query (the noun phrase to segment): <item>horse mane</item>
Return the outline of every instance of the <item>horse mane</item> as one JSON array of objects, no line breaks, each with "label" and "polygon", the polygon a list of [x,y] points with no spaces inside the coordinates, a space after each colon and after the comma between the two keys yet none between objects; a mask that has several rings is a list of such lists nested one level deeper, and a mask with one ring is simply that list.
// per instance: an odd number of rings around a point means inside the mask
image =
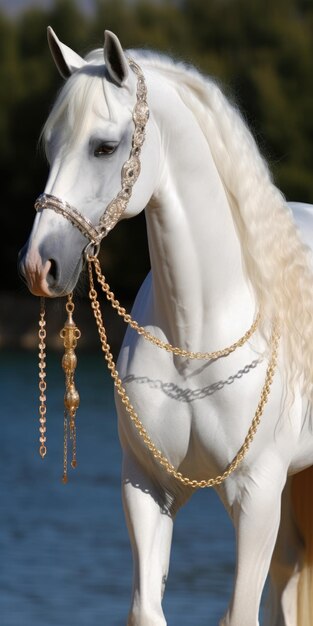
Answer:
[{"label": "horse mane", "polygon": [[261,154],[251,133],[237,108],[226,98],[215,81],[202,75],[193,67],[153,53],[133,51],[134,56],[140,64],[165,76],[173,85],[185,104],[194,114],[205,136],[227,195],[241,243],[246,272],[253,288],[262,317],[262,331],[269,342],[274,318],[280,324],[287,392],[294,398],[295,386],[300,383],[303,390],[312,402],[313,396],[313,279],[312,251],[302,242],[300,234],[285,198],[275,185],[267,164]]},{"label": "horse mane", "polygon": [[[262,332],[269,343],[274,318],[279,322],[281,333],[287,392],[294,396],[296,385],[300,383],[303,390],[312,402],[313,396],[313,287],[312,255],[310,250],[302,241],[291,212],[284,197],[275,185],[265,159],[261,155],[252,135],[238,110],[224,95],[215,81],[202,75],[193,67],[154,52],[143,50],[133,50],[126,52],[144,68],[162,75],[171,83],[185,104],[194,115],[207,141],[227,195],[235,224],[240,238],[246,273],[251,283],[262,318]],[[66,83],[47,121],[44,131],[46,135],[69,102],[72,77]],[[94,69],[94,75],[99,76],[101,62],[103,67],[103,50],[94,50],[86,58]],[[86,81],[82,81],[78,93],[86,111]],[[71,116],[81,130],[82,116],[72,112]]]}]

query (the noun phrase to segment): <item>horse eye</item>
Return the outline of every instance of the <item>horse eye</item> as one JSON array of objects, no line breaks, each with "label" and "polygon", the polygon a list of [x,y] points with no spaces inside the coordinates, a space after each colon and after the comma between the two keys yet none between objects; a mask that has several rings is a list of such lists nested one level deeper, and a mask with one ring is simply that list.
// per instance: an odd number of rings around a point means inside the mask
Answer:
[{"label": "horse eye", "polygon": [[94,156],[97,157],[102,157],[110,155],[115,151],[117,146],[116,145],[108,144],[104,142],[102,142],[96,146],[94,150]]}]

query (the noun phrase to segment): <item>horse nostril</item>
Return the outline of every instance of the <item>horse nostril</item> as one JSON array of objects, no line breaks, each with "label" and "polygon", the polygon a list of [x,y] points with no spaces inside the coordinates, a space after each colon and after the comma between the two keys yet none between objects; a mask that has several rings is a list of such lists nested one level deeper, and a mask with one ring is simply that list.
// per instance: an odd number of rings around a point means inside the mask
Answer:
[{"label": "horse nostril", "polygon": [[50,265],[50,267],[46,278],[49,285],[54,284],[57,279],[57,274],[58,274],[56,261],[53,259],[49,259]]}]

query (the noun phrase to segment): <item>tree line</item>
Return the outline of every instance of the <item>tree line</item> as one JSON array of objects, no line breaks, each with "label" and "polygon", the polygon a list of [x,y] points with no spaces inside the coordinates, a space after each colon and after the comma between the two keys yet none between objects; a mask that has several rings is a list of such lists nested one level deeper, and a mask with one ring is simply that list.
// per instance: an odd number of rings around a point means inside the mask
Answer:
[{"label": "tree line", "polygon": [[[253,131],[262,152],[268,160],[276,182],[288,199],[313,202],[313,0],[173,0],[95,0],[92,13],[86,14],[80,10],[74,0],[56,0],[51,9],[33,8],[12,19],[0,10],[0,146],[2,243],[1,247],[2,289],[21,289],[16,270],[17,251],[26,240],[34,217],[33,208],[34,199],[44,188],[48,171],[45,159],[37,145],[40,131],[62,82],[51,59],[46,40],[46,28],[49,23],[62,41],[83,55],[93,48],[102,46],[104,27],[116,32],[124,47],[145,47],[159,50],[192,63],[202,71],[217,78],[226,92],[239,106]],[[144,231],[144,218],[135,219],[119,225],[103,245],[103,261],[115,286],[131,297],[148,269],[148,257]]]}]

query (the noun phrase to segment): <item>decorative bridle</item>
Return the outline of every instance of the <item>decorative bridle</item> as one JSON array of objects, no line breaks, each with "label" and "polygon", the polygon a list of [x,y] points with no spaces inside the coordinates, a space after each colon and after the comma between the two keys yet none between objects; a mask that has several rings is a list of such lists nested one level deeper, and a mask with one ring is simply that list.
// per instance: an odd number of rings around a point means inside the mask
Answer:
[{"label": "decorative bridle", "polygon": [[146,125],[149,118],[149,109],[147,101],[147,89],[144,76],[138,64],[133,59],[128,59],[129,65],[137,77],[136,101],[132,114],[134,129],[130,154],[128,160],[124,163],[121,173],[121,189],[102,214],[97,225],[94,224],[72,205],[53,195],[45,193],[39,196],[35,203],[35,208],[37,212],[50,209],[61,215],[71,222],[92,244],[87,246],[86,255],[91,253],[92,249],[95,256],[98,252],[101,241],[114,227],[125,211],[131,198],[133,187],[141,171],[140,154],[145,138]]},{"label": "decorative bridle", "polygon": [[[145,139],[145,130],[149,115],[146,83],[140,67],[132,59],[128,59],[129,64],[137,77],[137,96],[132,115],[134,126],[130,156],[123,166],[121,174],[121,189],[100,217],[99,223],[95,225],[74,207],[55,196],[43,193],[36,201],[35,206],[36,211],[51,209],[71,222],[89,241],[83,252],[88,265],[90,286],[89,297],[97,326],[103,354],[115,386],[127,413],[142,439],[156,461],[173,477],[184,485],[193,488],[215,487],[223,482],[237,469],[246,455],[254,438],[267,402],[276,367],[279,338],[279,330],[274,323],[271,340],[271,353],[259,402],[246,437],[241,447],[224,472],[214,478],[195,480],[181,474],[153,443],[130,401],[116,367],[107,338],[94,281],[93,273],[111,305],[128,325],[152,344],[179,357],[211,361],[228,356],[248,341],[259,326],[260,314],[258,314],[248,331],[238,340],[229,347],[212,352],[192,352],[162,341],[137,323],[119,303],[102,273],[98,257],[101,241],[115,225],[124,213],[131,197],[133,187],[140,173],[140,159],[141,149]],[[74,304],[72,294],[69,294],[66,308],[68,316],[60,335],[63,339],[65,352],[62,361],[62,365],[65,375],[65,387],[63,483],[67,482],[67,472],[68,434],[72,442],[72,456],[71,467],[76,468],[76,428],[75,419],[80,400],[73,380],[77,362],[75,350],[80,333],[73,319]],[[44,458],[46,454],[46,372],[45,352],[46,329],[44,299],[41,299],[41,306],[39,326],[39,373],[40,455]]]}]

